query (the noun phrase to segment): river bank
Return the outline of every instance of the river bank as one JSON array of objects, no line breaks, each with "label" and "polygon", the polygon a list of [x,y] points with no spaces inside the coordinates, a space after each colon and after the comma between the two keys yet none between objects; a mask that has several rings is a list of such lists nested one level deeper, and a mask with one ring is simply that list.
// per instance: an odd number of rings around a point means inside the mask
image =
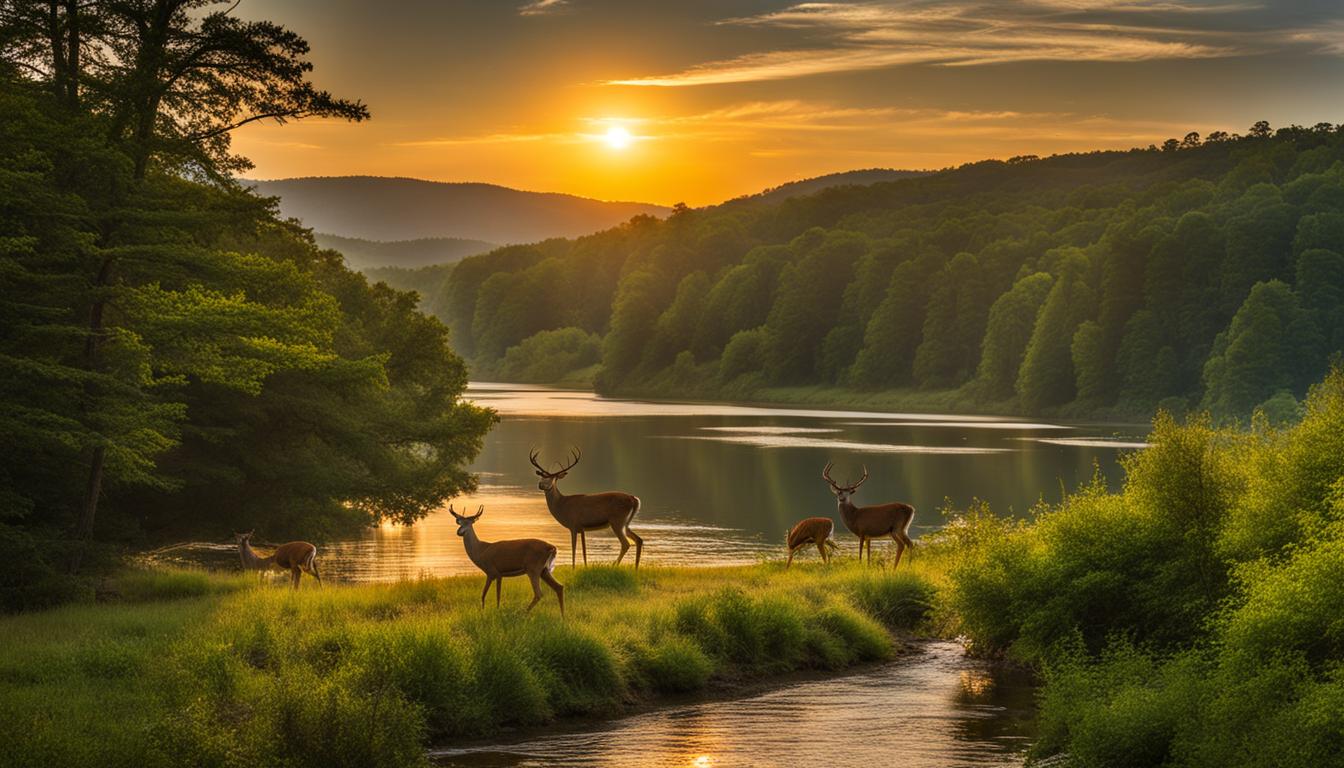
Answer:
[{"label": "river bank", "polygon": [[480,578],[462,577],[291,591],[237,576],[178,571],[126,572],[106,586],[110,601],[0,619],[0,714],[14,735],[0,750],[0,763],[22,765],[416,765],[426,763],[428,748],[572,718],[611,717],[661,701],[742,690],[797,671],[832,672],[897,656],[912,633],[929,633],[938,576],[929,563],[898,573],[839,562],[826,566],[810,562],[787,571],[778,563],[728,568],[558,569],[557,576],[566,586],[566,620],[550,596],[529,615],[522,611],[531,595],[525,581],[509,580],[502,609],[479,609]]},{"label": "river bank", "polygon": [[[770,407],[802,407],[832,410],[858,410],[889,413],[936,414],[959,414],[1008,418],[1044,418],[1127,427],[1148,424],[1153,409],[1146,407],[1128,410],[1120,407],[1056,409],[1029,415],[1020,407],[1017,398],[986,399],[970,385],[952,389],[927,389],[912,387],[865,389],[833,385],[722,387],[709,383],[680,382],[675,386],[621,386],[604,388],[600,394],[605,397],[652,401]],[[570,372],[558,380],[546,382],[510,382],[491,380],[494,384],[513,384],[589,393],[597,391],[598,365]]]}]

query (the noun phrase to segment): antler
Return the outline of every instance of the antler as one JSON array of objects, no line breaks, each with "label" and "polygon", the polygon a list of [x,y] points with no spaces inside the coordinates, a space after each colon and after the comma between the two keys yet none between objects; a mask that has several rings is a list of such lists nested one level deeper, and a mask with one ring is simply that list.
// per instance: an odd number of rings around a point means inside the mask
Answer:
[{"label": "antler", "polygon": [[547,478],[558,476],[570,470],[578,463],[581,458],[581,451],[576,446],[571,453],[570,457],[571,462],[560,469],[552,472],[545,469],[538,462],[539,452],[534,447],[529,454],[529,460],[536,469],[536,474],[542,477]]},{"label": "antler", "polygon": [[822,474],[823,479],[830,485],[832,489],[837,491],[840,490],[840,486],[830,477],[830,471],[833,466],[833,462],[828,462],[825,467]]},{"label": "antler", "polygon": [[863,474],[860,480],[855,484],[848,487],[848,489],[851,493],[855,491],[860,486],[865,482],[868,477],[868,470],[866,469],[866,465],[863,465]]},{"label": "antler", "polygon": [[538,475],[544,477],[549,475],[543,467],[538,462],[539,451],[533,447],[529,454],[529,461],[536,469]]},{"label": "antler", "polygon": [[475,520],[480,518],[483,514],[484,510],[484,506],[482,504],[478,506],[478,511],[476,515],[471,519]]}]

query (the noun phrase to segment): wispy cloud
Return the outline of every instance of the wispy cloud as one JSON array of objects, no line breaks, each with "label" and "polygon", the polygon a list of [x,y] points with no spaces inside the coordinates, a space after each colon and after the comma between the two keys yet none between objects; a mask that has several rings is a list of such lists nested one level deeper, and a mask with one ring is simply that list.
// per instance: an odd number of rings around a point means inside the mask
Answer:
[{"label": "wispy cloud", "polygon": [[1041,142],[1042,146],[1056,146],[1062,141],[1100,142],[1110,145],[1146,144],[1157,137],[1183,134],[1189,126],[1150,121],[1123,120],[1107,116],[1080,113],[1000,110],[951,110],[928,107],[848,106],[820,101],[786,99],[747,101],[699,112],[645,116],[597,115],[578,119],[572,131],[518,130],[397,142],[394,146],[416,148],[522,145],[568,146],[603,143],[613,124],[628,129],[633,143],[738,143],[750,146],[753,156],[783,156],[840,151],[834,142],[852,142],[856,136],[867,149],[890,148],[912,139],[943,141],[957,137]]},{"label": "wispy cloud", "polygon": [[659,87],[675,87],[774,80],[913,64],[969,66],[1040,60],[1126,62],[1160,59],[1218,58],[1254,52],[1260,37],[1227,27],[1203,28],[1188,18],[1247,12],[1256,6],[1235,3],[1147,2],[1140,0],[1028,0],[1014,3],[991,3],[980,0],[937,0],[930,2],[803,3],[759,15],[721,20],[716,24],[793,30],[814,44],[802,48],[759,51],[698,64],[673,73],[610,80],[608,84]]},{"label": "wispy cloud", "polygon": [[525,4],[519,8],[519,14],[525,16],[533,16],[544,15],[561,11],[568,5],[568,0],[534,0]]}]

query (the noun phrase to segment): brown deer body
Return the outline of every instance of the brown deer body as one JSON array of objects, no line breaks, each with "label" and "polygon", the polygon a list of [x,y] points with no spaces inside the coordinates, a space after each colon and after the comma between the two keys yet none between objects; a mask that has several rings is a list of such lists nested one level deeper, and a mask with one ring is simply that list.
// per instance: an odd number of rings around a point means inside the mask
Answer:
[{"label": "brown deer body", "polygon": [[790,530],[787,538],[788,558],[786,569],[790,567],[793,559],[798,550],[809,544],[815,544],[824,562],[829,562],[829,549],[839,549],[831,538],[834,528],[834,523],[830,518],[822,517],[810,517],[799,522]]},{"label": "brown deer body", "polygon": [[577,564],[577,550],[581,539],[584,562],[587,566],[586,547],[586,531],[610,528],[620,542],[621,549],[615,564],[619,565],[630,547],[630,538],[636,543],[635,568],[639,566],[642,554],[643,539],[630,529],[630,524],[642,505],[638,497],[622,492],[564,495],[558,489],[558,480],[563,479],[582,457],[576,448],[569,464],[556,472],[547,471],[538,463],[536,450],[530,452],[529,459],[540,478],[538,489],[544,492],[548,508],[554,519],[571,532],[571,565]]},{"label": "brown deer body", "polygon": [[890,536],[897,546],[895,565],[899,565],[902,556],[909,548],[913,557],[914,544],[907,533],[915,513],[913,506],[898,502],[860,507],[852,503],[852,496],[869,476],[865,465],[862,478],[855,484],[846,486],[835,483],[829,475],[833,464],[828,463],[821,475],[837,498],[837,510],[845,526],[859,538],[859,556],[862,561],[864,544],[868,546],[868,563],[872,561],[872,539]]},{"label": "brown deer body", "polygon": [[239,546],[240,558],[244,570],[255,570],[259,572],[259,577],[264,578],[265,571],[272,570],[288,571],[291,575],[291,584],[294,589],[298,588],[301,575],[304,571],[313,576],[321,586],[321,580],[315,560],[317,552],[315,545],[300,541],[291,542],[278,546],[271,555],[266,557],[259,556],[251,547],[250,542],[253,532],[235,533],[235,539]]},{"label": "brown deer body", "polygon": [[540,539],[521,539],[487,542],[480,540],[472,525],[484,514],[482,505],[475,516],[467,517],[458,515],[450,504],[449,511],[459,525],[457,533],[463,538],[467,555],[486,576],[486,581],[481,597],[482,609],[492,582],[496,585],[497,608],[500,604],[503,578],[513,576],[528,575],[535,596],[526,610],[531,610],[542,598],[539,582],[544,580],[556,594],[562,618],[564,614],[563,586],[552,575],[558,548]]}]

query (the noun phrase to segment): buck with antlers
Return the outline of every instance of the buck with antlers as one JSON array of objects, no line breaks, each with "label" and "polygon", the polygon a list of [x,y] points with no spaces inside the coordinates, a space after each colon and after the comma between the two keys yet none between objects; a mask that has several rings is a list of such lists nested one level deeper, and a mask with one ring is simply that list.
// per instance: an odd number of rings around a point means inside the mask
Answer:
[{"label": "buck with antlers", "polygon": [[586,566],[586,532],[610,527],[620,543],[621,549],[615,564],[619,565],[630,546],[629,539],[634,539],[636,551],[635,566],[637,570],[641,559],[643,540],[629,528],[630,523],[639,510],[641,502],[638,497],[622,492],[564,495],[559,491],[558,482],[581,460],[581,452],[575,447],[569,464],[554,472],[546,470],[538,461],[538,450],[530,451],[529,460],[541,479],[538,486],[545,494],[548,509],[556,521],[571,532],[571,565],[576,565],[578,540],[582,539],[583,558]]},{"label": "buck with antlers", "polygon": [[829,550],[838,550],[838,547],[831,538],[834,528],[834,523],[830,518],[822,517],[811,517],[803,520],[796,524],[789,532],[787,538],[787,544],[789,552],[786,569],[790,567],[796,552],[803,547],[809,544],[815,544],[824,562],[829,562]]},{"label": "buck with antlers", "polygon": [[827,463],[821,475],[837,498],[837,509],[845,526],[859,538],[859,556],[862,561],[865,542],[868,547],[868,562],[871,563],[871,539],[890,536],[897,546],[896,563],[898,566],[901,558],[908,547],[913,552],[914,543],[907,534],[915,512],[912,506],[898,502],[860,507],[852,504],[851,497],[869,476],[865,465],[860,481],[851,485],[839,485],[829,476],[833,463]]},{"label": "buck with antlers", "polygon": [[487,542],[480,540],[473,528],[474,523],[483,515],[483,504],[475,515],[470,517],[458,515],[450,503],[449,511],[459,526],[456,533],[463,538],[467,556],[486,574],[486,582],[481,597],[482,609],[492,582],[496,585],[497,608],[500,604],[503,578],[526,574],[529,578],[535,596],[526,610],[530,611],[543,598],[539,583],[544,580],[556,594],[562,618],[564,614],[563,586],[552,575],[558,548],[540,539],[521,539]]},{"label": "buck with antlers", "polygon": [[315,545],[301,541],[290,542],[279,546],[270,556],[261,557],[251,548],[250,541],[253,531],[243,533],[235,533],[235,540],[239,547],[240,556],[244,570],[255,570],[259,572],[259,578],[264,578],[265,571],[272,570],[290,571],[292,579],[292,587],[297,590],[302,572],[306,572],[313,576],[321,586],[321,580],[315,560],[317,552]]}]

